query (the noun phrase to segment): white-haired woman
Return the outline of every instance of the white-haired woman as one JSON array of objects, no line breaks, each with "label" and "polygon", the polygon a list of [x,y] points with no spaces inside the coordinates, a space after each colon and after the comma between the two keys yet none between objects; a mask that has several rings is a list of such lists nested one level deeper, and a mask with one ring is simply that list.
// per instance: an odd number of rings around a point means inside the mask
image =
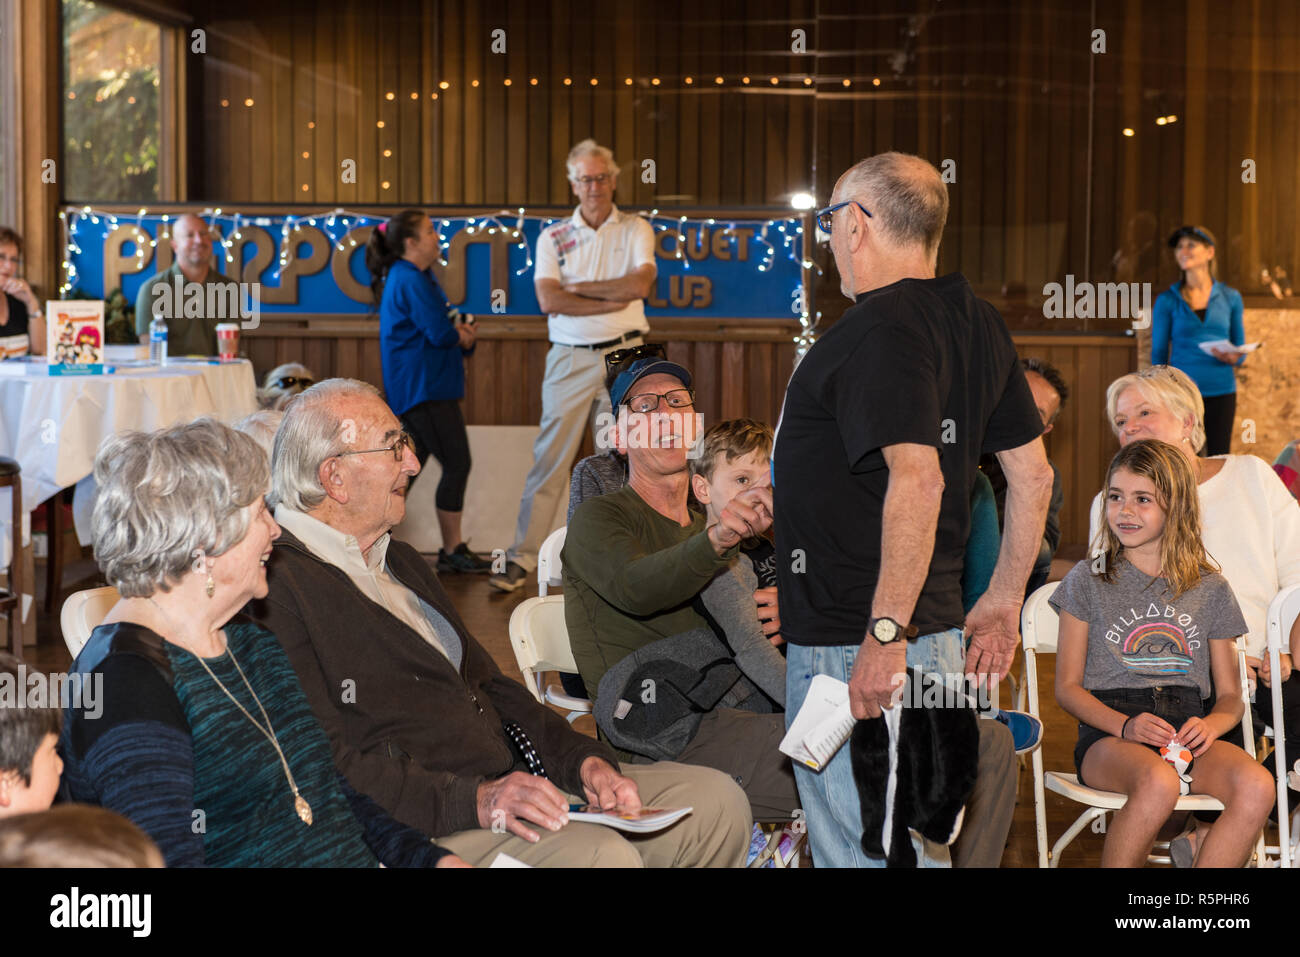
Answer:
[{"label": "white-haired woman", "polygon": [[[1300,652],[1300,619],[1289,635],[1289,653],[1281,656],[1281,675],[1272,675],[1265,651],[1267,607],[1281,588],[1300,582],[1300,506],[1266,461],[1251,455],[1198,456],[1205,443],[1203,398],[1196,384],[1186,373],[1169,366],[1154,366],[1116,379],[1107,390],[1107,417],[1123,447],[1138,439],[1153,438],[1173,444],[1185,454],[1197,478],[1202,517],[1202,537],[1207,551],[1231,586],[1247,623],[1247,663],[1266,687],[1276,680],[1282,681],[1283,717],[1288,754],[1300,756],[1300,676],[1292,673],[1292,657]],[[1102,493],[1098,494],[1092,505],[1089,540],[1095,548],[1101,524]],[[1255,713],[1276,727],[1269,693],[1256,695]]]},{"label": "white-haired woman", "polygon": [[108,807],[131,819],[157,843],[169,866],[443,866],[461,863],[418,832],[395,821],[370,800],[352,790],[335,769],[327,739],[316,722],[292,668],[274,635],[236,615],[247,601],[267,594],[265,562],[280,531],[263,502],[270,474],[266,457],[251,438],[209,419],[153,433],[127,433],[105,440],[96,459],[95,555],[103,574],[123,597],[89,638],[73,666],[101,689],[91,705],[70,709],[62,737],[66,787],[73,800]]}]

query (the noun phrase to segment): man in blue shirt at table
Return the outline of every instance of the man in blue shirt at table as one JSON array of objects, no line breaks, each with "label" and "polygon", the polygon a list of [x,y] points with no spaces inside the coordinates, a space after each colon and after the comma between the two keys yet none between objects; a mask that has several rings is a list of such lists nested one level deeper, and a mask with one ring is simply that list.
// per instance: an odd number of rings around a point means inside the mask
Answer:
[{"label": "man in blue shirt at table", "polygon": [[[168,327],[168,355],[214,355],[218,353],[216,326],[219,322],[239,321],[239,303],[237,281],[222,275],[214,268],[212,254],[213,243],[208,224],[195,214],[184,214],[177,219],[172,227],[169,240],[174,259],[172,265],[141,285],[136,298],[135,315],[136,330],[142,343],[149,342],[149,327],[155,315],[163,315]],[[233,290],[220,290],[220,295],[208,296],[208,287],[213,285],[234,286]],[[200,297],[191,291],[192,284],[201,285],[204,295]],[[209,301],[226,307],[213,311],[208,309]],[[191,309],[184,308],[188,301]]]}]

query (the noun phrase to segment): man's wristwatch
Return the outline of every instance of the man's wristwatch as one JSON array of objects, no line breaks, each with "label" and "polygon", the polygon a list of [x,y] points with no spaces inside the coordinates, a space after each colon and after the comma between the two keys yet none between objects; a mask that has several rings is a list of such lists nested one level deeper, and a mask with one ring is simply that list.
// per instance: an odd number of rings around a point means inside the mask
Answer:
[{"label": "man's wristwatch", "polygon": [[880,644],[886,646],[900,639],[908,639],[916,637],[918,630],[915,626],[903,626],[891,618],[884,617],[870,619],[867,632]]}]

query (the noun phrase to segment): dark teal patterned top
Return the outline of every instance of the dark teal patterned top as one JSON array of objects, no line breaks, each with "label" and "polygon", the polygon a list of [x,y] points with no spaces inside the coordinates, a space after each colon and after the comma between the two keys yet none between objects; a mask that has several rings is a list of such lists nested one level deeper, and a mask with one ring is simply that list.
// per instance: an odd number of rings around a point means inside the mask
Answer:
[{"label": "dark teal patterned top", "polygon": [[138,624],[118,623],[95,629],[72,670],[102,675],[100,714],[70,708],[62,736],[65,796],[73,800],[105,806],[130,818],[156,841],[169,866],[283,867],[398,866],[430,866],[445,853],[420,833],[393,820],[370,799],[354,791],[336,771],[328,741],[313,715],[296,676],[275,635],[248,621],[227,623],[228,652],[206,661],[214,676],[263,727],[266,722],[235,664],[235,658],[265,710],[302,796],[311,806],[313,822],[309,827],[298,816],[292,791],[274,746],[216,684],[196,657]]}]

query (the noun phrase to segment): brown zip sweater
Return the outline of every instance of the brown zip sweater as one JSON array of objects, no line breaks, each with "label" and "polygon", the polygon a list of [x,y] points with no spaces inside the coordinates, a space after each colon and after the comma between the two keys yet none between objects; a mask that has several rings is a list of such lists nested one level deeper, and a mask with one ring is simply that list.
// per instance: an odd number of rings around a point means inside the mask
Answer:
[{"label": "brown zip sweater", "polygon": [[393,576],[439,612],[456,631],[464,647],[460,671],[410,627],[362,593],[343,570],[316,557],[286,529],[274,544],[268,568],[269,597],[250,602],[245,611],[278,637],[296,671],[316,717],[329,738],[336,765],[353,786],[401,821],[436,838],[479,827],[476,791],[482,782],[525,767],[502,730],[502,720],[516,720],[533,742],[551,781],[564,791],[581,795],[580,765],[593,754],[619,767],[612,749],[573,730],[563,718],[537,702],[518,680],[506,676],[467,630],[429,565],[410,545],[392,540],[387,550],[387,567]]}]

